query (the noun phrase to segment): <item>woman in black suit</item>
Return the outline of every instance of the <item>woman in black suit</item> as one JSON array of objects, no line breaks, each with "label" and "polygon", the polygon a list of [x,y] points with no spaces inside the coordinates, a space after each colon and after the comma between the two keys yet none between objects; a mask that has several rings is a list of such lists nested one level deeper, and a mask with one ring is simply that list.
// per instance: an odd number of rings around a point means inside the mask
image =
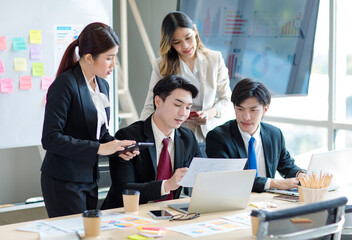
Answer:
[{"label": "woman in black suit", "polygon": [[[108,133],[110,112],[108,96],[109,96],[109,84],[103,79],[111,74],[115,65],[115,60],[119,45],[119,40],[112,28],[102,23],[91,23],[85,27],[77,39],[70,44],[63,56],[55,80],[48,90],[42,138],[42,143],[46,153],[41,169],[41,178],[42,192],[49,217],[54,217],[72,214],[80,213],[87,209],[95,209],[98,201],[98,191],[97,182],[99,178],[98,165],[98,155],[111,155],[129,145],[135,141],[118,141]],[[135,156],[138,152],[119,154],[124,160],[128,160]],[[75,52],[78,46],[79,61]]]}]

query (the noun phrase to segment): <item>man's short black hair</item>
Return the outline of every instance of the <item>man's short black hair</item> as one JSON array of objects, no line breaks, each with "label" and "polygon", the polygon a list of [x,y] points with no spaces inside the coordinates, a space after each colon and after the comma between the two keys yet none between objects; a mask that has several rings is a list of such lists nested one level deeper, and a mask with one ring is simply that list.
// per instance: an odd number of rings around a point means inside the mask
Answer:
[{"label": "man's short black hair", "polygon": [[271,103],[271,95],[269,91],[265,86],[265,85],[260,82],[256,81],[247,78],[238,82],[234,88],[232,92],[231,100],[234,105],[234,106],[238,106],[242,103],[247,99],[253,97],[255,97],[259,103],[265,106]]},{"label": "man's short black hair", "polygon": [[154,93],[153,99],[154,109],[156,109],[155,102],[155,96],[159,96],[164,102],[166,98],[166,97],[170,95],[173,90],[178,89],[182,89],[188,91],[192,94],[193,99],[198,95],[199,91],[196,86],[195,86],[189,82],[189,81],[182,77],[175,75],[170,75],[158,81],[156,85],[154,86],[153,91],[153,95]]}]

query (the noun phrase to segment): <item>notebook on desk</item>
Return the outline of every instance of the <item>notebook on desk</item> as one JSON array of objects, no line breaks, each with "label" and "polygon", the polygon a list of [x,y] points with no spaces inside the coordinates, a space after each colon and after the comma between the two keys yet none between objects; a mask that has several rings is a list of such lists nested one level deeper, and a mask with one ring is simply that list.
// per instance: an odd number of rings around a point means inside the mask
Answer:
[{"label": "notebook on desk", "polygon": [[169,204],[168,207],[184,213],[195,213],[193,212],[201,213],[223,211],[241,209],[247,207],[255,176],[256,170],[240,170],[238,171],[210,172],[200,173],[196,176],[191,198],[189,203],[173,204]]}]

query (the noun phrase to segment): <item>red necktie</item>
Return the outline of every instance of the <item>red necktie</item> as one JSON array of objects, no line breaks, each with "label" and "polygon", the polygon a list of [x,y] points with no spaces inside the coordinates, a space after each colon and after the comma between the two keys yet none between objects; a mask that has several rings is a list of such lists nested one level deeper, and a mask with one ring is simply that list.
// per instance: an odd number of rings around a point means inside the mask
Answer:
[{"label": "red necktie", "polygon": [[[162,142],[163,143],[163,147],[160,154],[159,163],[157,169],[157,180],[167,180],[171,178],[172,176],[172,170],[171,159],[168,150],[168,146],[170,139],[171,138],[164,138]],[[173,192],[171,191],[166,198],[162,199],[165,200],[172,200],[173,198]]]}]

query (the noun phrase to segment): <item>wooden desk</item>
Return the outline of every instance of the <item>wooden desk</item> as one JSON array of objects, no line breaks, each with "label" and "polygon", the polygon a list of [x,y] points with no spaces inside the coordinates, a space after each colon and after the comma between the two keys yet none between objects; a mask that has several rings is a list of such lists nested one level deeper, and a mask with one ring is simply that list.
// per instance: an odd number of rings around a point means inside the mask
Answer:
[{"label": "wooden desk", "polygon": [[[249,212],[254,208],[249,205],[246,209],[234,211],[230,211],[211,213],[201,214],[200,217],[192,220],[179,222],[177,221],[171,222],[167,220],[160,220],[154,225],[168,227],[181,225],[191,223],[202,222],[219,218],[223,216],[227,216],[245,212]],[[18,231],[17,228],[24,226],[31,222],[20,223],[0,226],[0,233],[1,239],[12,240],[37,240],[39,234],[30,232]],[[138,215],[142,217],[151,218],[148,214],[148,210],[166,209],[175,214],[179,213],[167,207],[170,202],[176,203],[186,202],[190,200],[188,198],[169,201],[153,203],[140,205],[139,211]],[[219,234],[212,235],[207,237],[200,237],[195,239],[210,239],[213,240],[220,239],[218,240],[234,239],[245,240],[252,239],[251,230],[250,228],[248,229],[240,230]],[[260,194],[252,193],[250,198],[250,202],[267,202],[271,201],[276,203],[279,207],[276,209],[281,209],[293,207],[302,205],[299,203],[293,203],[272,199],[275,194],[265,193]],[[130,235],[137,234],[139,231],[134,227],[123,229],[103,231],[99,240],[108,240],[127,239],[126,237]],[[190,237],[170,230],[165,237],[160,239],[194,239]],[[123,213],[123,208],[118,208],[116,209],[106,210],[102,213],[115,212]],[[330,194],[330,192],[328,198],[331,198],[341,196],[341,193],[336,193]],[[80,214],[52,219],[54,220],[80,216]]]}]

